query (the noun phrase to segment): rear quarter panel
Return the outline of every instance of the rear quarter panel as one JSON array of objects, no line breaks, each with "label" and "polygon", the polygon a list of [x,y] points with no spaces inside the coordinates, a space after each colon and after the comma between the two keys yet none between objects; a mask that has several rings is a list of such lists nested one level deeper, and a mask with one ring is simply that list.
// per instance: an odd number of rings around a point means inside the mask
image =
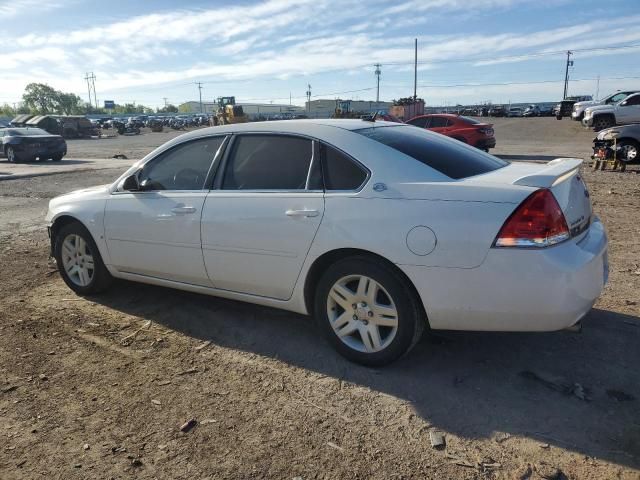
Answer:
[{"label": "rear quarter panel", "polygon": [[[353,195],[337,194],[327,194],[325,200],[325,214],[309,255],[313,259],[328,251],[340,248],[353,248],[362,249],[378,254],[397,264],[459,268],[474,268],[482,263],[502,224],[516,206],[511,203],[445,200],[418,200],[383,198],[364,198]],[[419,255],[412,252],[407,245],[407,235],[416,226],[428,227],[435,234],[435,246],[430,253]]]}]

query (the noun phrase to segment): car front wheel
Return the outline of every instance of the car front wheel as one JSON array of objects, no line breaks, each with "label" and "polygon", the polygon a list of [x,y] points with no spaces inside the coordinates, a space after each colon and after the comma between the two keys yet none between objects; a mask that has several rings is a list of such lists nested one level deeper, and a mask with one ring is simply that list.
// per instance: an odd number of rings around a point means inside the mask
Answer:
[{"label": "car front wheel", "polygon": [[626,140],[621,140],[618,144],[622,153],[623,161],[628,162],[635,162],[640,159],[639,154],[640,144],[633,140],[624,139]]},{"label": "car front wheel", "polygon": [[321,277],[316,290],[314,312],[320,327],[329,341],[339,353],[351,361],[368,366],[379,366],[387,364],[397,359],[409,351],[421,337],[426,321],[418,300],[407,282],[394,267],[366,257],[351,257],[337,262],[329,267]]},{"label": "car front wheel", "polygon": [[6,149],[6,156],[9,162],[14,163],[18,161],[16,155],[14,148],[10,146],[9,145]]},{"label": "car front wheel", "polygon": [[594,131],[600,131],[604,129],[608,128],[614,125],[615,123],[611,118],[607,116],[602,115],[597,117],[593,120],[593,123]]},{"label": "car front wheel", "polygon": [[79,223],[72,223],[61,227],[55,238],[54,254],[60,274],[67,285],[75,292],[81,295],[85,295],[102,292],[111,284],[112,278],[105,266],[95,243],[87,229]]}]

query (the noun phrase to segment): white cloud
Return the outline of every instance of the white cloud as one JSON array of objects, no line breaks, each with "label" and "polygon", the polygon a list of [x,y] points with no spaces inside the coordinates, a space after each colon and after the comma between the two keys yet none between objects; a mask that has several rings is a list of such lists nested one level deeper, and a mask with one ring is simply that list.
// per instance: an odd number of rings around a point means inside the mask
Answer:
[{"label": "white cloud", "polygon": [[[255,82],[267,79],[292,79],[297,76],[335,72],[351,79],[362,73],[373,77],[370,66],[376,62],[397,64],[383,66],[383,78],[393,72],[409,72],[413,58],[413,31],[429,31],[424,26],[432,15],[464,13],[469,7],[468,0],[410,0],[391,4],[385,0],[370,0],[366,3],[355,0],[268,0],[263,3],[198,9],[185,9],[137,16],[96,27],[46,33],[39,31],[15,37],[11,45],[19,47],[0,57],[0,77],[5,92],[19,98],[25,85],[32,81],[46,81],[54,86],[82,94],[86,88],[82,78],[87,70],[95,70],[100,91],[108,93],[213,79],[217,82]],[[475,62],[478,67],[526,60],[531,51],[553,51],[566,48],[589,48],[612,42],[632,42],[640,39],[640,32],[628,26],[638,24],[640,16],[608,19],[606,31],[600,22],[580,23],[564,27],[523,33],[518,24],[511,25],[509,33],[419,35],[420,70],[444,70],[446,65],[437,62],[474,58],[509,57]],[[519,6],[527,0],[475,0],[473,9],[487,12]],[[35,0],[16,0],[0,4],[0,17],[14,15],[35,4]],[[389,35],[394,29],[408,34]],[[603,52],[590,52],[594,56]],[[470,71],[474,65],[466,64]]]}]

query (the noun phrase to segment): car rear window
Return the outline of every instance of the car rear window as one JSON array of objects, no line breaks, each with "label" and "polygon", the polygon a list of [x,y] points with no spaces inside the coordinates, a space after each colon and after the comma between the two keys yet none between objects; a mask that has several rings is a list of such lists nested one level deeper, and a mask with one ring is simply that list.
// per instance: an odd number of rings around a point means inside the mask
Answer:
[{"label": "car rear window", "polygon": [[459,119],[471,124],[478,124],[483,123],[475,119],[468,117],[464,116],[460,116]]},{"label": "car rear window", "polygon": [[9,131],[11,135],[18,136],[34,136],[49,135],[49,133],[42,129],[38,128],[24,128],[20,129],[14,129]]},{"label": "car rear window", "polygon": [[493,171],[508,165],[509,163],[456,140],[428,131],[408,126],[394,126],[392,127],[377,127],[354,130],[356,132],[397,150],[413,158],[453,179],[461,179]]}]

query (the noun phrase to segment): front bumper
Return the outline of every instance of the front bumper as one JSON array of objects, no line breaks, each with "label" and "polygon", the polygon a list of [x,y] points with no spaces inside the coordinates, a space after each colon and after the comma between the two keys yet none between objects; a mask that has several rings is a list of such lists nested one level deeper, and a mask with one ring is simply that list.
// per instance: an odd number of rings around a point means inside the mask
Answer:
[{"label": "front bumper", "polygon": [[530,249],[490,249],[484,262],[479,267],[471,269],[412,266],[400,266],[414,284],[422,299],[431,327],[435,329],[482,331],[556,331],[572,326],[588,313],[601,293],[608,278],[607,237],[603,224],[596,217],[588,229],[577,241],[573,239],[553,247],[538,250]]}]

